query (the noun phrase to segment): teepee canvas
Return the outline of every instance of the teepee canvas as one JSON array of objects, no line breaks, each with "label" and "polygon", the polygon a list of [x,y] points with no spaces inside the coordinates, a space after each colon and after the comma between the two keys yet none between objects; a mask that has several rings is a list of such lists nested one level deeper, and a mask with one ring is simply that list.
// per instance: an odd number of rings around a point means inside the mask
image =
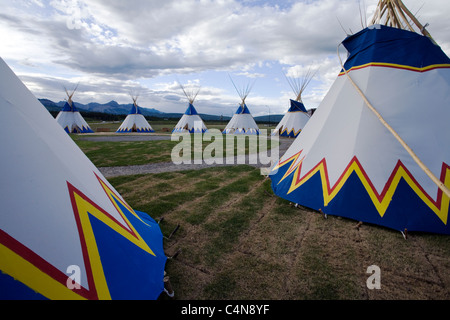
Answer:
[{"label": "teepee canvas", "polygon": [[197,112],[193,104],[197,96],[200,89],[192,90],[187,90],[184,86],[180,84],[181,89],[187,98],[189,103],[187,108],[185,112],[176,125],[172,131],[174,133],[203,133],[207,131],[207,128],[199,114]]},{"label": "teepee canvas", "polygon": [[138,105],[137,104],[137,96],[132,96],[133,105],[129,113],[120,126],[116,132],[119,133],[127,133],[131,132],[144,133],[149,133],[154,132],[151,126],[142,114]]},{"label": "teepee canvas", "polygon": [[234,86],[241,99],[241,103],[238,107],[236,111],[223,131],[224,134],[236,134],[259,135],[259,129],[256,123],[245,102],[246,99],[251,90],[252,86],[248,85],[241,90],[237,88],[232,79],[231,80]]},{"label": "teepee canvas", "polygon": [[[389,1],[380,1],[373,25],[345,39],[342,44],[348,52],[348,57],[340,73],[320,105],[301,133],[274,167],[271,176],[273,189],[276,194],[295,203],[333,215],[341,216],[398,230],[420,231],[449,234],[450,229],[448,225],[450,174],[450,125],[450,60],[431,38],[424,27],[418,25],[423,34],[415,33],[406,16],[417,21],[399,0]],[[407,31],[394,22],[400,18],[405,19],[402,24],[409,26]],[[391,14],[386,25],[380,23],[385,14]]]},{"label": "teepee canvas", "polygon": [[145,213],[133,210],[32,94],[5,63],[0,58],[0,143],[3,151],[0,163],[1,214],[0,221],[0,299],[54,299],[61,300],[84,299],[156,299],[164,290],[164,270],[166,258],[163,248],[163,237],[158,223]]},{"label": "teepee canvas", "polygon": [[277,126],[273,131],[272,135],[277,135],[287,137],[297,137],[300,132],[309,120],[310,116],[304,105],[302,101],[302,94],[305,89],[312,78],[313,75],[310,69],[307,74],[303,77],[297,77],[293,79],[286,78],[290,85],[296,96],[295,100],[290,99],[290,107]]},{"label": "teepee canvas", "polygon": [[77,86],[70,95],[66,88],[66,92],[68,99],[64,105],[62,110],[57,114],[56,120],[64,129],[68,133],[92,133],[93,131],[84,119],[76,107],[72,99],[72,98],[77,88]]}]

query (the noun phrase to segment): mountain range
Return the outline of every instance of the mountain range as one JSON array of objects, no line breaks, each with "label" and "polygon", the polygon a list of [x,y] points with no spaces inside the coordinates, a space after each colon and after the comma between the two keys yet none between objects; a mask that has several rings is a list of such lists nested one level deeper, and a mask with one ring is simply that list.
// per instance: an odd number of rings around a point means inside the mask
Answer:
[{"label": "mountain range", "polygon": [[[93,102],[86,104],[82,104],[74,101],[74,103],[77,109],[81,112],[96,112],[113,114],[120,115],[125,115],[129,113],[133,104],[120,104],[113,100],[104,104]],[[63,107],[66,101],[53,102],[53,101],[46,99],[38,99],[49,111],[60,111]],[[156,114],[163,114],[159,110],[153,109],[143,108],[139,108],[144,116],[153,116]]]},{"label": "mountain range", "polygon": [[[113,100],[103,104],[95,102],[85,104],[74,102],[77,109],[81,112],[90,112],[103,113],[117,115],[127,115],[134,104],[120,104]],[[168,118],[180,118],[184,113],[165,113],[153,108],[140,108],[141,113],[145,116],[151,117]],[[49,112],[56,112],[61,111],[66,101],[54,102],[48,99],[38,99],[46,108]],[[273,115],[267,116],[254,117],[256,122],[265,122],[278,123],[284,115]],[[204,114],[200,114],[203,120],[210,121],[230,120],[230,116],[223,116]]]}]

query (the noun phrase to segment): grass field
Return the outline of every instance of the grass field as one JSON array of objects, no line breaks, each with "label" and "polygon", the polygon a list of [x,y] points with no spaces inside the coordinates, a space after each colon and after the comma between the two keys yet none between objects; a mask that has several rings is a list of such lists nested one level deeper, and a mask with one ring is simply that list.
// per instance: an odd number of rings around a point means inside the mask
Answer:
[{"label": "grass field", "polygon": [[[318,212],[293,205],[273,194],[270,184],[270,180],[261,175],[259,169],[246,165],[237,165],[196,170],[116,177],[108,179],[124,198],[134,209],[146,212],[155,219],[164,218],[160,225],[166,238],[179,225],[178,231],[169,239],[163,240],[167,256],[180,252],[176,259],[168,260],[166,268],[175,292],[175,299],[211,300],[228,299],[250,299],[301,300],[305,299],[332,300],[422,299],[445,300],[450,299],[450,240],[448,236],[417,233],[410,233],[406,241],[399,232],[377,226],[363,224],[359,226],[356,221],[330,216],[326,218]],[[157,141],[151,141],[144,147],[130,145],[121,149],[118,142],[96,149],[95,143],[82,147],[98,166],[101,157],[108,158],[112,152],[118,155],[116,161],[120,158],[126,159],[129,165],[149,161],[145,155],[153,143],[152,156],[156,162],[170,154],[170,144],[161,144]],[[369,289],[366,282],[370,275],[366,269],[372,265],[379,266],[381,271],[381,289]]]},{"label": "grass field", "polygon": [[119,142],[114,142],[104,141],[100,142],[85,140],[81,140],[80,137],[74,137],[74,139],[77,144],[97,167],[119,166],[134,165],[140,165],[150,163],[166,162],[171,161],[171,150],[178,142],[168,140],[154,141],[135,141],[131,142],[127,141]]},{"label": "grass field", "polygon": [[[163,131],[163,128],[173,127],[176,123],[174,122],[153,123],[155,134],[166,135],[168,140],[148,141],[93,141],[87,140],[91,135],[72,135],[73,139],[77,144],[97,167],[123,166],[132,165],[141,165],[151,163],[155,163],[168,162],[172,161],[172,157],[171,150],[187,138],[180,138],[174,141],[170,139],[171,134]],[[233,139],[229,154],[235,155],[242,154],[256,153],[260,151],[259,143],[253,150],[249,139],[257,139],[257,137],[234,136],[218,134],[222,141],[221,147],[224,154],[227,154],[227,139]],[[210,137],[201,142],[201,152],[200,156],[215,157],[215,150],[210,154],[204,154],[207,147],[211,145],[210,149],[215,149],[211,146],[215,142],[215,137],[208,136],[208,133],[203,135]],[[114,136],[121,135],[114,133],[120,123],[101,123],[102,127],[108,129],[110,133],[102,133],[103,136],[113,135]],[[190,141],[190,159],[195,159],[197,144],[193,135],[187,135]],[[267,149],[274,147],[276,142],[268,139],[267,145]],[[208,123],[208,129],[218,129],[218,125]],[[95,124],[90,124],[93,129]],[[180,152],[180,158],[184,153]]]}]

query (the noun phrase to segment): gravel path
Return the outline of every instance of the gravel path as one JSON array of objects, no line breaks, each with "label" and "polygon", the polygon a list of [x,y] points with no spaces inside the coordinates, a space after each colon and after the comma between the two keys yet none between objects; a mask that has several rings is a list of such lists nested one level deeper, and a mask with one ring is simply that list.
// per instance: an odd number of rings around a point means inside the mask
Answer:
[{"label": "gravel path", "polygon": [[[255,154],[255,155],[224,158],[222,163],[206,163],[204,159],[201,163],[181,164],[176,164],[172,162],[154,163],[142,165],[123,166],[113,167],[100,167],[98,168],[106,178],[126,175],[167,172],[175,171],[190,170],[196,170],[210,167],[225,166],[241,164],[246,164],[261,168],[270,168],[272,163],[260,160],[265,158]],[[139,135],[132,135],[124,136],[87,136],[82,138],[82,139],[94,141],[135,141],[158,140],[170,140],[170,135],[165,136],[147,135],[137,136]],[[285,138],[280,138],[279,156],[282,156],[295,139]],[[274,163],[279,159],[276,157],[270,160]],[[271,156],[270,151],[268,155],[263,153],[263,156]]]},{"label": "gravel path", "polygon": [[135,135],[118,134],[113,136],[111,135],[86,135],[82,137],[79,138],[79,140],[98,141],[102,142],[109,141],[114,142],[131,141],[141,141],[164,140],[169,140],[171,139],[171,135],[151,135],[145,134],[139,135],[137,134]]}]

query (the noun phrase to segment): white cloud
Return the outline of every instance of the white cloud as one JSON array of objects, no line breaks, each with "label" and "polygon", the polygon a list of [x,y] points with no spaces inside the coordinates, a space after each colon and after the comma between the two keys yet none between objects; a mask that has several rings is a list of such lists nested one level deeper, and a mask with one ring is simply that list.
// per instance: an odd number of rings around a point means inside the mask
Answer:
[{"label": "white cloud", "polygon": [[36,5],[42,8],[44,7],[44,5],[42,1],[40,0],[30,0],[31,3]]},{"label": "white cloud", "polygon": [[[297,69],[303,71],[310,67],[319,70],[302,98],[316,108],[334,80],[340,67],[336,51],[338,45],[346,36],[345,30],[355,32],[361,29],[360,5],[368,21],[378,0],[348,0],[286,1],[282,3],[272,0],[137,0],[129,1],[107,0],[31,0],[20,2],[1,0],[2,12],[0,16],[0,55],[19,72],[39,95],[50,94],[50,82],[55,81],[54,88],[62,81],[72,82],[79,77],[92,88],[86,91],[86,99],[91,98],[96,91],[106,98],[122,97],[125,87],[134,86],[147,93],[148,104],[164,105],[169,100],[164,98],[181,96],[175,88],[167,88],[160,93],[161,88],[151,87],[146,79],[165,78],[161,83],[169,83],[167,76],[190,75],[197,80],[201,74],[215,72],[222,80],[209,76],[206,83],[199,83],[202,87],[198,100],[209,105],[234,106],[238,104],[226,73],[259,79],[252,95],[256,103],[267,104],[274,110],[284,111],[285,99],[290,93],[281,73]],[[430,23],[428,29],[446,53],[450,52],[450,29],[445,12],[450,6],[448,0],[409,0],[406,4],[414,14],[420,9],[418,16],[423,23]],[[211,95],[205,93],[204,88],[217,95],[214,103]],[[83,99],[83,92],[79,89],[78,96]]]}]

